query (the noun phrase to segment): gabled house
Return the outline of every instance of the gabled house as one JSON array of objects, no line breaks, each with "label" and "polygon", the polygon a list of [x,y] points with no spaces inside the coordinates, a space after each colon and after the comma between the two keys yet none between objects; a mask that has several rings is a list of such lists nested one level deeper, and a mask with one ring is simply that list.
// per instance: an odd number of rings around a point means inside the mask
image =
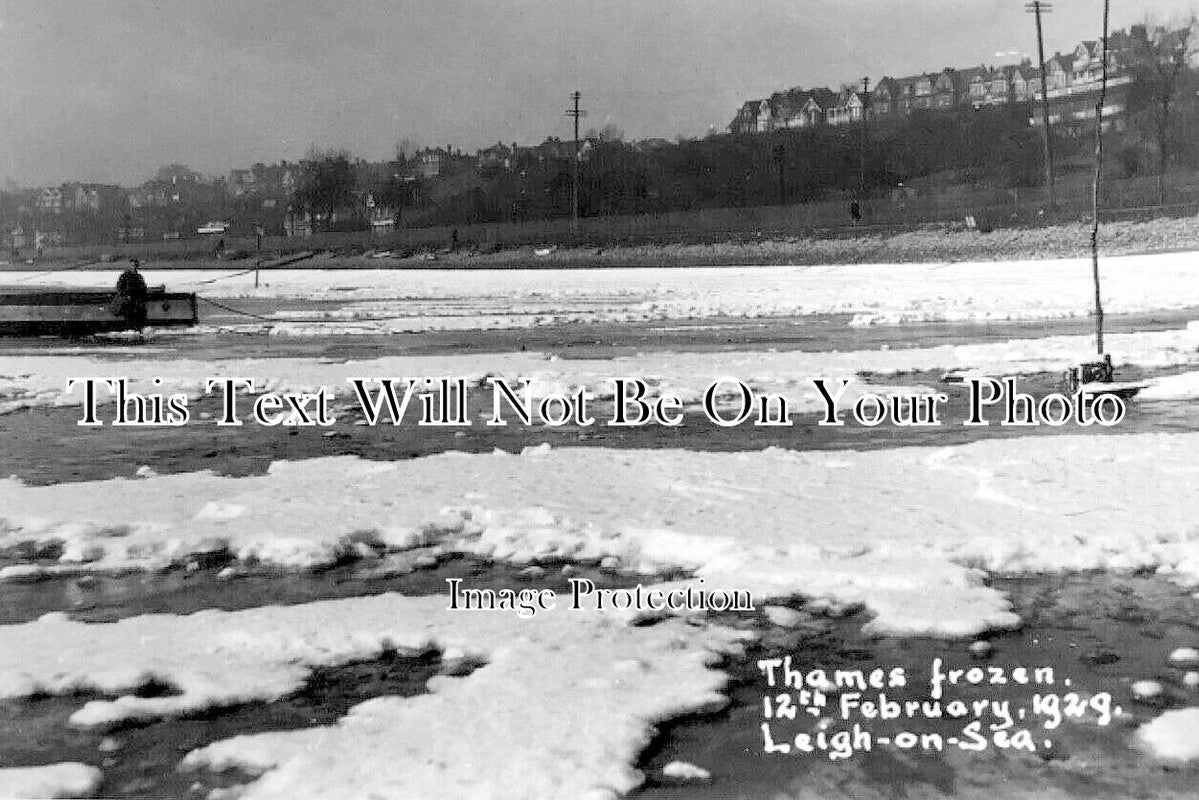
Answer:
[{"label": "gabled house", "polygon": [[828,88],[818,88],[809,91],[799,114],[793,121],[792,127],[804,128],[817,126],[829,122],[829,117],[836,105],[838,100],[837,94]]},{"label": "gabled house", "polygon": [[812,93],[797,86],[784,92],[776,93],[769,98],[768,102],[771,112],[770,129],[774,130],[803,127],[803,110]]},{"label": "gabled house", "polygon": [[1066,89],[1072,84],[1073,66],[1073,54],[1067,55],[1057,53],[1046,63],[1047,75],[1047,87],[1051,98],[1058,92]]},{"label": "gabled house", "polygon": [[884,75],[875,85],[871,98],[871,115],[878,117],[887,117],[896,113],[895,101],[896,99],[897,85],[894,79]]},{"label": "gabled house", "polygon": [[762,106],[766,104],[764,100],[752,100],[744,103],[733,120],[728,127],[729,131],[734,134],[746,134],[763,132],[760,127],[761,111]]},{"label": "gabled house", "polygon": [[955,106],[969,106],[973,105],[972,87],[976,78],[987,71],[985,67],[979,66],[953,71],[953,79],[955,87]]},{"label": "gabled house", "polygon": [[822,124],[826,121],[826,109],[817,99],[814,95],[810,95],[804,105],[797,120],[797,127],[813,127]]},{"label": "gabled house", "polygon": [[540,161],[570,160],[576,156],[574,141],[566,141],[556,137],[548,137],[545,141],[533,148]]},{"label": "gabled house", "polygon": [[1021,64],[1011,68],[1011,78],[1010,76],[1012,98],[1014,102],[1033,102],[1037,100],[1040,94],[1040,71],[1032,65],[1030,61],[1026,60]]},{"label": "gabled house", "polygon": [[1076,85],[1092,83],[1099,79],[1102,68],[1102,43],[1094,40],[1086,40],[1078,44],[1074,51],[1073,68],[1071,76],[1071,83]]},{"label": "gabled house", "polygon": [[79,213],[97,213],[105,209],[114,207],[118,204],[121,193],[121,189],[115,185],[74,183],[64,185],[64,194],[63,203]]},{"label": "gabled house", "polygon": [[956,71],[951,68],[947,67],[931,77],[932,83],[932,99],[930,107],[937,110],[949,110],[957,105],[959,92]]},{"label": "gabled house", "polygon": [[502,142],[498,142],[494,145],[477,151],[476,162],[479,167],[490,166],[511,169],[513,162],[515,147],[510,148]]},{"label": "gabled house", "polygon": [[1011,73],[1009,67],[1000,67],[995,69],[989,74],[986,101],[987,105],[1000,105],[1008,103],[1011,98]]},{"label": "gabled house", "polygon": [[916,100],[916,108],[925,109],[931,107],[931,99],[933,92],[933,81],[931,75],[923,74],[915,78],[914,85],[914,93]]},{"label": "gabled house", "polygon": [[864,119],[866,106],[864,96],[855,89],[847,87],[842,90],[833,106],[826,110],[826,122],[831,125],[839,125],[860,122]]},{"label": "gabled house", "polygon": [[[893,106],[895,113],[905,116],[921,108],[921,101],[918,97],[918,90],[919,86],[926,76],[920,75],[913,75],[894,79]],[[925,99],[931,92],[931,81],[926,92]]]},{"label": "gabled house", "polygon": [[986,104],[986,100],[989,92],[990,82],[989,75],[990,69],[986,67],[979,67],[972,70],[968,85],[968,103],[976,109]]}]

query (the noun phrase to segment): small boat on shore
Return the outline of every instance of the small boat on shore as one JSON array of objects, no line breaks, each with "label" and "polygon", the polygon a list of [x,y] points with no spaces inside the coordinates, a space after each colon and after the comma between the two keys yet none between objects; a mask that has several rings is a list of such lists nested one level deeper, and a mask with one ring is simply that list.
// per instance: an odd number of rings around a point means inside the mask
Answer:
[{"label": "small boat on shore", "polygon": [[[0,335],[15,336],[48,335],[76,336],[137,329],[123,311],[123,297],[114,290],[60,289],[0,285]],[[146,289],[144,323],[146,327],[184,327],[198,323],[197,296],[191,293],[169,293],[161,286]]]}]

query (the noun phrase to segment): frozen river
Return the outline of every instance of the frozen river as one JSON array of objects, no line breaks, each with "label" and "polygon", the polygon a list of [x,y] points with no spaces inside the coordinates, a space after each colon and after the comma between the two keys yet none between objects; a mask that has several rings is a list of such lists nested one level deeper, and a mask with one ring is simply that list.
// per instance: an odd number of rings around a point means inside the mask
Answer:
[{"label": "frozen river", "polygon": [[[1118,427],[965,428],[971,377],[1016,379],[1035,401],[1061,391],[1061,373],[1094,353],[1088,264],[1078,261],[811,268],[531,271],[282,271],[253,274],[165,271],[149,278],[209,299],[197,331],[84,341],[12,340],[0,344],[0,505],[0,593],[9,609],[0,628],[0,790],[17,795],[274,797],[389,796],[516,797],[711,796],[996,796],[1037,796],[1046,786],[1184,797],[1195,777],[1194,599],[1199,582],[1194,460],[1199,379],[1199,283],[1187,254],[1106,260],[1109,348],[1121,379],[1144,386]],[[1039,666],[1075,680],[1086,712],[1046,729],[1044,703],[1019,690],[955,689],[981,724],[1003,724],[1004,708],[1034,713],[1035,748],[967,750],[904,752],[888,745],[841,760],[768,751],[761,723],[792,741],[850,721],[828,710],[778,724],[757,663],[790,656],[805,669],[886,667],[924,676],[936,658],[1003,671]],[[469,611],[447,607],[446,577],[489,591],[547,591],[565,601],[573,576],[617,591],[746,590],[757,601],[754,612],[649,612],[630,608]],[[440,376],[463,380],[462,425],[368,423],[346,380]],[[943,427],[824,426],[818,380],[849,381],[848,404],[867,394],[945,398]],[[96,410],[105,425],[80,426],[82,396],[65,382],[86,376],[115,379],[145,398],[178,396],[185,422],[120,427],[107,389]],[[527,381],[531,398],[586,396],[597,423],[486,425],[495,410],[488,383]],[[713,425],[703,404],[708,386],[728,379],[789,402],[791,426]],[[204,387],[211,377],[245,377],[278,396],[279,424],[216,425],[225,409]],[[609,427],[614,376],[640,377],[654,397],[677,398],[682,424]],[[330,424],[299,425],[317,392],[330,387]],[[112,273],[49,275],[62,285],[107,285]],[[923,720],[918,735],[958,737],[958,728]],[[894,696],[928,701],[918,685]],[[1068,685],[1039,689],[1067,702]]]}]

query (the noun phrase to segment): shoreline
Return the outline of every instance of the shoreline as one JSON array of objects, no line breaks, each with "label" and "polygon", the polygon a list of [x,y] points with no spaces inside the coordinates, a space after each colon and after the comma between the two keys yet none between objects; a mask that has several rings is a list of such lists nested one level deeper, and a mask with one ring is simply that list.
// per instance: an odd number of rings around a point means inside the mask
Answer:
[{"label": "shoreline", "polygon": [[[270,250],[260,269],[322,270],[464,270],[601,269],[844,265],[1080,258],[1089,256],[1089,224],[1079,222],[1036,227],[999,228],[988,232],[966,229],[960,224],[933,224],[897,233],[870,233],[848,238],[772,237],[751,241],[731,239],[720,243],[664,243],[559,246],[547,241],[543,247],[523,244],[489,253],[477,247],[456,252],[400,243],[368,249],[360,245],[305,249],[303,240],[297,240],[295,251]],[[152,245],[135,245],[126,251],[103,245],[71,255],[59,252],[34,263],[0,263],[0,273],[113,270],[129,258],[139,258],[145,267],[168,270],[254,271],[255,254],[220,261],[206,254],[155,253]],[[1101,256],[1164,254],[1199,249],[1199,217],[1165,217],[1144,221],[1106,222],[1100,229]]]}]

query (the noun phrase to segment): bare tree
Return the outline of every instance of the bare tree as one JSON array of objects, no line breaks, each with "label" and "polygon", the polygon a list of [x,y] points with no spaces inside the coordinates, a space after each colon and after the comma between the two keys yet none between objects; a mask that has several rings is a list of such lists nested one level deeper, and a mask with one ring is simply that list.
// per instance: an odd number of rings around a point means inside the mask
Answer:
[{"label": "bare tree", "polygon": [[347,150],[333,150],[323,151],[313,146],[301,163],[301,177],[294,199],[298,206],[311,213],[323,213],[328,221],[341,208],[353,204],[356,182],[356,177],[350,154]]},{"label": "bare tree", "polygon": [[1159,204],[1165,204],[1165,175],[1171,152],[1171,128],[1181,83],[1196,51],[1194,34],[1197,19],[1192,15],[1180,24],[1166,26],[1154,25],[1150,19],[1132,29],[1130,53],[1133,83],[1130,89],[1128,103],[1130,113],[1146,127],[1157,151]]}]

